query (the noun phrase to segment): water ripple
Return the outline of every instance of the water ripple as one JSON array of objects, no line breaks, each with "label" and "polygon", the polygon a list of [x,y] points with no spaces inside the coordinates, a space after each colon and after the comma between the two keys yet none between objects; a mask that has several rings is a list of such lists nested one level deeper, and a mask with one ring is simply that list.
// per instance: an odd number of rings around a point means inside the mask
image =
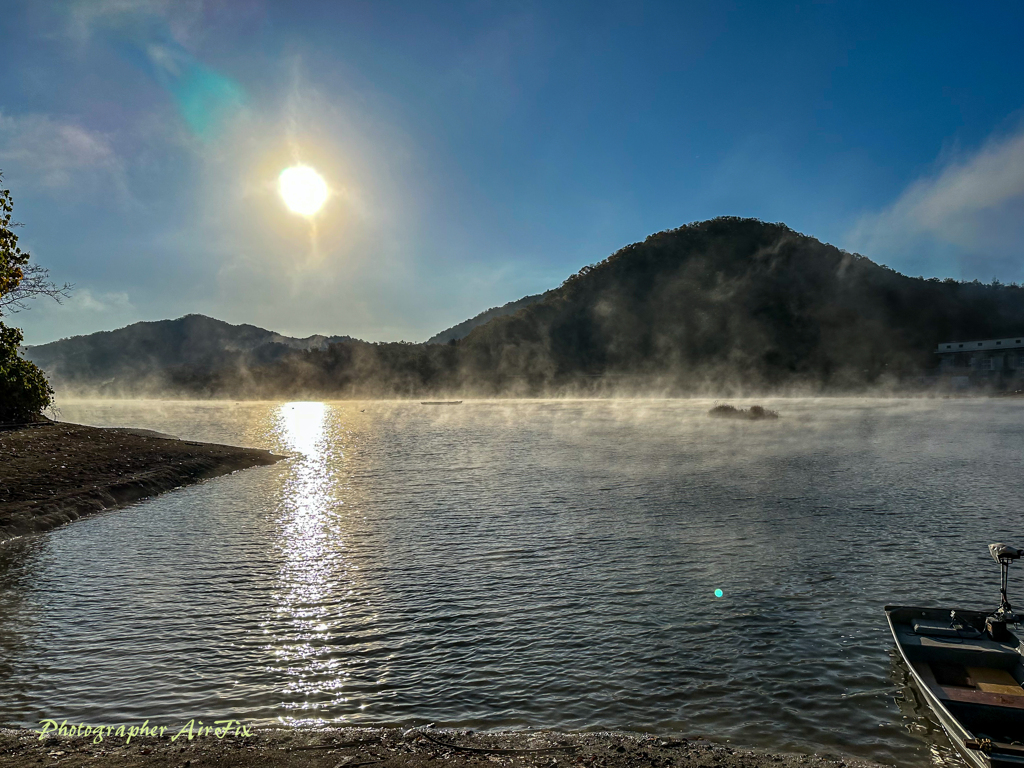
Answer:
[{"label": "water ripple", "polygon": [[293,456],[287,462],[209,481],[0,547],[0,723],[31,724],[45,716],[85,723],[232,717],[261,722],[448,725],[462,727],[632,728],[727,738],[742,745],[841,752],[909,766],[956,764],[948,745],[906,688],[880,608],[886,602],[993,604],[997,575],[984,544],[1013,536],[1017,526],[1024,404],[1009,401],[787,400],[770,403],[783,417],[773,425],[707,420],[703,401],[468,402],[458,408],[432,409],[411,403],[67,403],[67,420],[153,429],[195,439],[266,447]]}]

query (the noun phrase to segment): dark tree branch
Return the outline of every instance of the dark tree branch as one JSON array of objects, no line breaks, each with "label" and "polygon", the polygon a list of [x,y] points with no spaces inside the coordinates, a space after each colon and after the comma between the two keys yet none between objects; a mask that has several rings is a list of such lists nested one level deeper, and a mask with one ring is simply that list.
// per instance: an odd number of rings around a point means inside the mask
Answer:
[{"label": "dark tree branch", "polygon": [[20,268],[22,276],[17,286],[12,290],[0,296],[0,316],[15,313],[28,308],[26,301],[39,297],[50,297],[60,305],[63,300],[70,297],[70,291],[74,288],[73,284],[67,283],[60,285],[55,284],[50,278],[48,269],[37,264],[29,263]]}]

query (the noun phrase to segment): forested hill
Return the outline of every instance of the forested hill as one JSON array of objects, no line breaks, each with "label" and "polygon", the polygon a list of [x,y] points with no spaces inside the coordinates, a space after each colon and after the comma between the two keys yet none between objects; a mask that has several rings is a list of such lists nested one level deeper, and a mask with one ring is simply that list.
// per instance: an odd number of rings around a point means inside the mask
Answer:
[{"label": "forested hill", "polygon": [[371,343],[341,339],[289,340],[250,326],[233,326],[200,317],[146,324],[30,349],[29,356],[55,377],[57,386],[101,384],[101,391],[146,394],[156,389],[187,395],[241,397],[415,397],[434,393],[466,396],[641,393],[727,395],[743,391],[851,392],[878,386],[913,386],[936,362],[933,352],[940,341],[1004,337],[1024,333],[1024,288],[909,277],[776,224],[747,219],[721,218],[655,234],[581,271],[528,305],[475,327],[466,337],[446,344]]},{"label": "forested hill", "polygon": [[181,379],[197,377],[204,380],[219,374],[233,380],[235,371],[272,364],[299,350],[322,349],[333,343],[352,341],[348,336],[313,336],[303,339],[289,337],[251,325],[235,325],[194,313],[174,320],[136,323],[118,330],[68,338],[42,345],[27,347],[25,356],[45,370],[57,388],[103,388],[112,395],[125,387],[129,392],[162,389],[168,377]]},{"label": "forested hill", "polygon": [[776,224],[747,219],[721,218],[652,235],[570,278],[542,302],[478,328],[462,342],[465,362],[474,374],[494,378],[526,376],[544,382],[597,377],[647,377],[680,391],[721,391],[722,387],[765,389],[791,385],[819,389],[847,389],[887,381],[905,381],[936,365],[933,352],[939,341],[1006,336],[1024,332],[1024,288],[909,277]]},{"label": "forested hill", "polygon": [[477,327],[486,323],[495,318],[516,313],[521,309],[541,301],[548,294],[534,294],[517,300],[498,307],[491,308],[475,316],[441,332],[428,339],[427,344],[442,344],[463,338]]}]

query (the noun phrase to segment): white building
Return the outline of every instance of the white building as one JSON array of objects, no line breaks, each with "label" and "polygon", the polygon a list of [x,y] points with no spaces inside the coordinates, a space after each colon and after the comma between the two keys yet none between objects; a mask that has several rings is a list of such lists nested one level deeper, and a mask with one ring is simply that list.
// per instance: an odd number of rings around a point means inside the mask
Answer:
[{"label": "white building", "polygon": [[970,375],[975,374],[986,377],[997,376],[1008,378],[1016,378],[1024,376],[1024,335],[1016,338],[946,342],[939,344],[936,353],[940,358],[940,370],[944,373],[959,375]]}]

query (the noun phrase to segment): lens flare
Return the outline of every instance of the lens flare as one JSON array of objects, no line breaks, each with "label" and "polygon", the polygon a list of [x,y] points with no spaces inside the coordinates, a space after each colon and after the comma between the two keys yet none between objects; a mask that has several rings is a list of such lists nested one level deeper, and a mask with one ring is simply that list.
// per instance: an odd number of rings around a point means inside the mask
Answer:
[{"label": "lens flare", "polygon": [[718,588],[716,588],[714,592],[715,596],[715,597],[719,598],[723,597],[724,593],[722,589]]},{"label": "lens flare", "polygon": [[286,206],[295,213],[309,217],[315,215],[323,206],[328,196],[328,188],[324,179],[311,167],[299,165],[287,168],[281,172],[278,185],[280,194]]}]

